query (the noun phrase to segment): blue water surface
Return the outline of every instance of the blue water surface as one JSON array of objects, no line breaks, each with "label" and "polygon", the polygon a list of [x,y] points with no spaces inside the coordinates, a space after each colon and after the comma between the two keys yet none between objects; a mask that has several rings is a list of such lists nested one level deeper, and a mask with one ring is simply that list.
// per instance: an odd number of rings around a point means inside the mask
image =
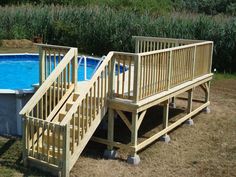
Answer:
[{"label": "blue water surface", "polygon": [[[32,84],[37,84],[39,81],[39,56],[37,55],[26,54],[22,54],[20,55],[0,55],[0,89],[30,89],[32,88]],[[99,60],[91,58],[87,58],[87,79],[91,78],[94,71],[99,62]],[[78,69],[78,80],[80,81],[84,80],[84,64],[83,59]]]}]

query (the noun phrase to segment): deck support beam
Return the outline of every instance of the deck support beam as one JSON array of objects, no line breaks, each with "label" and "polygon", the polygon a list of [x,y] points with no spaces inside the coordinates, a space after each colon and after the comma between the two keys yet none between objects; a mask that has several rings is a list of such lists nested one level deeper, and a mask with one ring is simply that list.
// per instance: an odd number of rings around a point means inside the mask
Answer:
[{"label": "deck support beam", "polygon": [[[188,101],[187,110],[187,114],[191,113],[192,112],[193,98],[193,89],[190,89],[188,92]],[[192,121],[191,116],[185,123],[188,125],[193,125],[193,119]]]},{"label": "deck support beam", "polygon": [[[210,97],[210,81],[206,82],[208,83],[204,83],[206,89],[204,90],[205,94],[205,103],[209,101]],[[210,109],[209,106],[207,107],[204,109],[203,108],[203,112],[208,113],[206,114],[210,113]]]}]

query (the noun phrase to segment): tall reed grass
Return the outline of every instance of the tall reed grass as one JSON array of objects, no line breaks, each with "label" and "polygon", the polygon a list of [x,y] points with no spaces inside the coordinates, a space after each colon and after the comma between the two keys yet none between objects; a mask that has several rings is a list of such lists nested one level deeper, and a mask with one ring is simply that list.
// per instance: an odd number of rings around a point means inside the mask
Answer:
[{"label": "tall reed grass", "polygon": [[223,17],[198,16],[189,14],[183,15],[162,16],[154,17],[147,13],[141,15],[134,12],[123,10],[114,10],[105,6],[87,7],[59,6],[41,6],[23,5],[21,6],[10,6],[0,7],[0,39],[15,39],[26,38],[31,39],[37,35],[43,35],[45,43],[74,46],[78,47],[81,52],[101,54],[107,54],[109,50],[133,51],[133,46],[131,39],[133,35],[153,36],[166,37],[211,40],[215,42],[213,67],[219,71],[236,72],[236,17],[229,18]]}]

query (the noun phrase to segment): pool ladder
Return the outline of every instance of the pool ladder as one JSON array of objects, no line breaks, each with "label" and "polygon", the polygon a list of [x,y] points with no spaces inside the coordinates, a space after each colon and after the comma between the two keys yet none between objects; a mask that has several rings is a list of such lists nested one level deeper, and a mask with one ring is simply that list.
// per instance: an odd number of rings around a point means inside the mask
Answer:
[{"label": "pool ladder", "polygon": [[[80,59],[78,63],[78,69],[81,65],[83,59],[84,61],[84,67],[83,65],[84,69],[84,79],[85,81],[88,80],[87,77],[87,57],[83,55],[80,57]],[[102,62],[105,58],[107,56],[102,56],[95,68],[92,74],[92,77]]]}]

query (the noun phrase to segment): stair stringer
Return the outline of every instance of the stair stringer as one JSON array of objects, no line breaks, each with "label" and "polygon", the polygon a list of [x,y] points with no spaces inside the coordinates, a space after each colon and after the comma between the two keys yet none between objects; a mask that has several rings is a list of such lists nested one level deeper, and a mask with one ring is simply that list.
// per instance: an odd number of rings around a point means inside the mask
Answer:
[{"label": "stair stringer", "polygon": [[79,147],[78,145],[72,157],[71,158],[69,168],[69,170],[71,170],[78,159],[80,155],[88,143],[94,133],[101,122],[103,118],[104,118],[107,111],[107,106],[104,106],[99,112],[96,116],[96,117],[92,123],[91,127],[89,129],[89,131],[88,131],[80,142]]}]

